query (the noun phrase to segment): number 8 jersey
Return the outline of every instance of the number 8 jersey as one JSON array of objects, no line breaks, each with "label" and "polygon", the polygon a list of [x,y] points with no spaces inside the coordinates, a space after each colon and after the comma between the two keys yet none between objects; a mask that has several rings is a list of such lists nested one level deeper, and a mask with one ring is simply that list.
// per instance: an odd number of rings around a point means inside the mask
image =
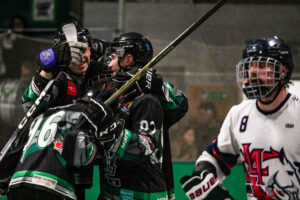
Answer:
[{"label": "number 8 jersey", "polygon": [[254,199],[265,200],[278,199],[293,200],[300,199],[300,114],[300,99],[294,95],[288,94],[286,98],[277,109],[271,112],[265,112],[259,109],[256,100],[247,100],[238,105],[231,108],[222,126],[219,134],[217,140],[211,143],[202,154],[197,161],[208,161],[213,164],[217,169],[218,178],[221,180],[225,178],[225,175],[229,175],[231,168],[237,163],[242,163],[245,169],[246,183],[248,199]]}]

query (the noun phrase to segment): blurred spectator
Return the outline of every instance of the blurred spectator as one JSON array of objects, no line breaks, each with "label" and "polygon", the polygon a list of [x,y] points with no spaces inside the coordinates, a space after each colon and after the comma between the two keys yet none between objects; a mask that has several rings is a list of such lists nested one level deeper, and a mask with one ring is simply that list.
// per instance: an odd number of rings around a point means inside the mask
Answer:
[{"label": "blurred spectator", "polygon": [[26,60],[22,63],[21,68],[21,78],[24,79],[28,79],[32,80],[31,79],[35,73],[36,69],[36,65],[30,60]]},{"label": "blurred spectator", "polygon": [[195,130],[191,128],[187,128],[185,132],[178,138],[173,142],[172,147],[172,155],[173,159],[188,160],[195,160],[197,157],[198,153],[195,141]]},{"label": "blurred spectator", "polygon": [[27,28],[27,24],[25,18],[23,16],[19,15],[15,16],[11,21],[10,26],[10,30],[11,28],[13,32],[18,33],[23,33],[24,29]]},{"label": "blurred spectator", "polygon": [[4,76],[6,78],[20,78],[21,70],[21,64],[24,58],[24,46],[23,46],[18,42],[18,38],[16,34],[15,33],[19,34],[23,34],[23,30],[27,27],[25,19],[21,16],[17,16],[12,19],[12,20],[10,24],[10,29],[3,39],[2,44],[3,61],[4,61],[6,72]]},{"label": "blurred spectator", "polygon": [[197,144],[198,151],[198,155],[199,154],[205,149],[207,144],[209,144],[212,140],[216,139],[217,136],[219,132],[219,128],[221,127],[221,123],[218,119],[217,109],[216,109],[215,105],[211,102],[205,102],[207,103],[203,103],[198,106],[198,112],[197,117],[198,115],[198,119],[196,122],[191,128],[195,130],[195,136]]},{"label": "blurred spectator", "polygon": [[[0,78],[0,89],[1,87],[0,96],[0,127],[1,131],[0,138],[0,148],[2,148],[7,141],[10,136],[14,131],[16,127],[16,123],[18,123],[23,116],[23,112],[19,101],[15,101],[21,99],[17,92],[29,84],[32,76],[33,75],[29,75],[35,72],[30,68],[35,67],[29,60],[25,61],[26,55],[29,51],[23,43],[21,43],[16,34],[23,34],[24,29],[28,27],[25,20],[22,16],[15,16],[11,21],[10,26],[10,30],[4,37],[1,42],[2,54],[3,61],[5,68],[5,72]],[[12,94],[8,93],[6,94],[5,91],[10,91],[9,85],[13,85],[17,86],[11,91],[16,91]],[[23,80],[27,79],[28,75],[29,77],[28,81],[23,83],[18,80],[6,80],[9,79],[18,79],[22,77]],[[8,116],[12,119],[10,124],[6,122],[10,119],[3,119]],[[33,55],[31,59],[33,60],[34,56]],[[13,105],[17,103],[19,105]],[[20,110],[22,112],[20,115]],[[14,114],[13,116],[9,114]]]}]

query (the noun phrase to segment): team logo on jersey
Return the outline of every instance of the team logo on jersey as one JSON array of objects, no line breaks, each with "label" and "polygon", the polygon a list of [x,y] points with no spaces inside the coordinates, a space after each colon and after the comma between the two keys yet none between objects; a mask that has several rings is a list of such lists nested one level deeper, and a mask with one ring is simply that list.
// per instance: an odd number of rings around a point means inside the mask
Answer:
[{"label": "team logo on jersey", "polygon": [[288,123],[286,123],[285,126],[285,128],[294,128],[294,124]]},{"label": "team logo on jersey", "polygon": [[76,86],[73,82],[69,81],[68,80],[67,89],[67,95],[76,96],[77,96],[77,93]]},{"label": "team logo on jersey", "polygon": [[[244,157],[245,161],[244,163],[246,176],[247,188],[249,194],[254,194],[255,198],[268,200],[275,199],[285,199],[294,200],[299,199],[300,191],[299,192],[300,179],[297,168],[287,158],[285,154],[283,149],[277,151],[271,148],[267,151],[263,149],[253,149],[250,151],[250,144],[243,144],[243,149],[240,150]],[[265,166],[263,169],[263,163],[271,159],[278,159],[275,167],[280,170],[271,173],[269,169],[273,166]],[[266,182],[262,181],[264,176],[269,176],[270,178]]]},{"label": "team logo on jersey", "polygon": [[60,152],[62,152],[62,148],[63,146],[62,142],[56,141],[54,145],[54,149],[55,149]]},{"label": "team logo on jersey", "polygon": [[130,107],[132,106],[132,102],[127,102],[121,109],[126,112],[129,112]]}]

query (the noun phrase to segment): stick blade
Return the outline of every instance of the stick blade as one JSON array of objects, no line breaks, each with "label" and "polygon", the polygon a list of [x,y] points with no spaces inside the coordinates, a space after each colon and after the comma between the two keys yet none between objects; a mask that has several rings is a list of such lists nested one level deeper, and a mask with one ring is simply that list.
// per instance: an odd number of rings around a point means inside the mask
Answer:
[{"label": "stick blade", "polygon": [[71,41],[75,42],[78,42],[77,33],[77,31],[74,23],[68,23],[70,24],[65,24],[62,28],[63,31],[66,37],[66,39],[69,43]]}]

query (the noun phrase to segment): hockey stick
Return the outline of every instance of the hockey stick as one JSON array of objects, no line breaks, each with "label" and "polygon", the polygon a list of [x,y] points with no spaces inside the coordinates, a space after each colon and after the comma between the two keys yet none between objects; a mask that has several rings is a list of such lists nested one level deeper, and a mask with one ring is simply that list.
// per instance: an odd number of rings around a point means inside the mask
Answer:
[{"label": "hockey stick", "polygon": [[44,89],[31,107],[28,111],[23,119],[22,119],[17,128],[11,136],[3,148],[0,153],[0,163],[6,154],[9,149],[16,140],[20,133],[23,129],[29,120],[36,112],[37,107],[39,106],[42,99],[46,96],[49,89],[53,84],[56,79],[60,76],[61,72],[60,73],[54,81],[54,79],[50,80]]},{"label": "hockey stick", "polygon": [[[62,70],[56,77],[56,78],[49,81],[44,89],[26,114],[24,118],[22,119],[17,128],[11,136],[5,145],[2,149],[0,153],[0,162],[2,161],[4,157],[7,153],[10,148],[17,140],[20,133],[33,115],[36,114],[37,107],[41,104],[40,103],[44,98],[47,95],[48,91],[56,80],[59,78],[62,73]],[[76,42],[78,41],[77,36],[77,32],[76,28],[74,24],[67,24],[62,27],[62,29],[65,34],[67,42],[73,41]]]},{"label": "hockey stick", "polygon": [[219,0],[214,7],[210,9],[207,13],[198,19],[192,24],[182,33],[166,47],[155,57],[147,64],[140,70],[130,79],[118,90],[108,99],[105,102],[105,104],[110,104],[126,91],[133,83],[137,81],[143,76],[161,60],[168,54],[179,44],[187,37],[204,22],[212,15],[229,0]]}]

